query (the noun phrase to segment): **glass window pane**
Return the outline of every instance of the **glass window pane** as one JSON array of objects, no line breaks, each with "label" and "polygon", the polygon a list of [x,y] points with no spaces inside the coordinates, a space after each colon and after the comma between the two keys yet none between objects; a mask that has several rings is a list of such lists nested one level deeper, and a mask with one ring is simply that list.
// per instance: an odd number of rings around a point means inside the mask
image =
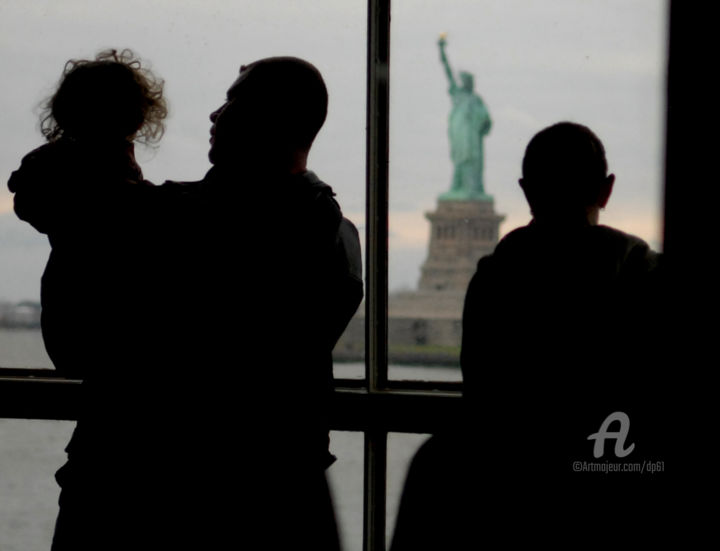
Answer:
[{"label": "glass window pane", "polygon": [[[363,504],[362,498],[363,488],[363,434],[358,432],[332,431],[331,436],[331,450],[338,458],[328,471],[343,549],[347,551],[358,551],[362,550]],[[409,465],[415,453],[428,438],[428,434],[388,433],[388,441],[386,511],[386,527],[388,545],[392,536],[396,517]]]},{"label": "glass window pane", "polygon": [[330,485],[341,544],[343,551],[358,551],[362,550],[363,534],[363,518],[364,436],[362,432],[332,431],[330,435],[330,451],[338,458],[327,471],[328,480]]},{"label": "glass window pane", "polygon": [[0,327],[0,367],[9,368],[53,368],[52,363],[45,350],[39,327]]},{"label": "glass window pane", "polygon": [[[38,106],[53,90],[67,59],[92,57],[104,47],[132,48],[164,81],[170,111],[163,138],[156,149],[137,147],[136,155],[146,178],[154,182],[200,179],[208,169],[209,114],[224,102],[226,91],[236,77],[241,64],[268,56],[291,55],[312,61],[323,74],[329,91],[329,115],[313,146],[307,166],[334,189],[344,213],[357,226],[362,240],[365,214],[366,1],[358,0],[301,4],[279,0],[228,2],[224,0],[191,1],[183,0],[160,4],[134,0],[118,3],[75,0],[64,2],[4,2],[0,22],[0,66],[6,85],[0,95],[4,116],[0,131],[3,147],[0,151],[0,173],[5,176],[0,189],[0,318],[14,329],[0,328],[0,367],[50,367],[38,328],[21,328],[22,301],[39,301],[40,280],[49,250],[46,238],[14,216],[11,196],[4,183],[26,153],[44,142],[38,130]],[[0,420],[0,550],[49,549],[56,512],[58,489],[52,475],[62,463],[72,424]],[[22,463],[29,450],[39,449],[41,440],[54,458],[38,468]],[[359,448],[340,455],[362,462],[362,434]],[[42,498],[34,498],[35,486],[44,485]],[[362,499],[362,483],[352,499]],[[27,36],[43,37],[28,43]],[[363,350],[362,340],[353,349]],[[23,467],[34,470],[22,475]]]},{"label": "glass window pane", "polygon": [[75,422],[0,419],[0,548],[4,551],[49,550],[58,511],[59,488],[54,479],[54,474],[66,461],[64,449],[70,438]]},{"label": "glass window pane", "polygon": [[[467,283],[480,257],[491,252],[500,237],[531,220],[529,209],[518,183],[525,146],[535,133],[553,123],[568,119],[591,127],[605,144],[610,169],[617,177],[613,195],[599,222],[642,237],[657,249],[661,248],[661,208],[667,3],[650,0],[638,2],[607,1],[571,2],[428,0],[420,2],[400,0],[393,2],[391,48],[389,342],[390,364],[443,365],[458,366],[462,305]],[[453,124],[450,140],[452,102],[448,70],[461,88],[464,71],[473,76],[473,88],[485,106],[485,115],[478,109],[469,115],[474,125]],[[439,37],[444,37],[447,68],[440,59]]]},{"label": "glass window pane", "polygon": [[392,364],[388,370],[390,380],[415,381],[458,382],[462,380],[461,372],[456,365],[414,365]]},{"label": "glass window pane", "polygon": [[[4,116],[0,131],[4,146],[0,152],[0,173],[6,178],[18,165],[22,156],[43,142],[38,129],[38,106],[53,90],[67,59],[92,57],[102,48],[132,48],[164,81],[170,111],[164,136],[156,149],[137,147],[136,155],[146,177],[157,184],[167,179],[190,180],[200,179],[210,166],[207,158],[210,123],[207,116],[223,103],[227,89],[236,77],[240,65],[266,56],[293,55],[312,61],[325,76],[330,98],[328,118],[312,149],[308,166],[333,188],[346,216],[356,224],[362,236],[365,216],[365,142],[366,34],[367,8],[365,0],[312,3],[297,3],[280,0],[227,2],[220,0],[151,3],[135,0],[118,3],[74,0],[66,2],[4,2],[0,22],[0,67],[6,83],[0,97]],[[49,250],[46,239],[28,225],[17,220],[12,212],[12,197],[4,184],[0,186],[0,265],[4,266],[0,280],[0,300],[14,304],[24,300],[39,301],[39,282]],[[27,36],[44,37],[29,44]],[[362,342],[351,349],[363,349]],[[364,340],[364,330],[356,337]]]},{"label": "glass window pane", "polygon": [[[354,328],[352,325],[341,339],[335,349],[334,374],[335,379],[345,379],[362,380],[365,376],[365,364],[361,361],[349,361],[351,359],[364,357],[364,334],[358,335],[355,339]],[[364,316],[356,315],[351,323],[354,325],[364,322]],[[346,349],[338,353],[339,347],[348,346],[349,350]]]},{"label": "glass window pane", "polygon": [[410,464],[415,454],[423,443],[430,437],[426,434],[388,433],[387,488],[386,515],[386,534],[388,549],[394,532],[395,523]]}]

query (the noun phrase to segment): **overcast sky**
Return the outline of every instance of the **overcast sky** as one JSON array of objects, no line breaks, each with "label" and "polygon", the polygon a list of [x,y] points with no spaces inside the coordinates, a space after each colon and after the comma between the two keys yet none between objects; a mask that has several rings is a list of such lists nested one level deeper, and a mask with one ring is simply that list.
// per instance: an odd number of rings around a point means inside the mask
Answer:
[{"label": "overcast sky", "polygon": [[[617,177],[615,192],[600,221],[638,235],[660,248],[666,40],[666,3],[658,0],[403,0],[393,0],[391,79],[391,221],[390,288],[414,288],[425,253],[429,227],[423,213],[435,207],[437,195],[449,188],[452,169],[448,154],[447,124],[450,102],[436,43],[439,32],[448,32],[447,54],[454,69],[470,71],[494,121],[486,143],[486,190],[495,197],[496,209],[507,216],[502,234],[529,221],[529,213],[517,184],[524,147],[535,132],[558,120],[575,120],[593,128],[606,145],[610,167]],[[221,103],[241,64],[272,55],[296,55],[315,63],[326,78],[330,96],[329,116],[310,157],[310,168],[335,189],[346,214],[364,228],[366,2],[355,0],[200,0],[0,0],[0,71],[2,75],[0,173],[0,300],[38,299],[40,277],[49,250],[45,239],[14,218],[5,182],[24,154],[42,143],[37,121],[37,105],[50,94],[67,59],[91,57],[103,47],[133,48],[165,81],[170,110],[166,134],[156,150],[138,150],[138,157],[147,178],[158,183],[166,179],[200,179],[207,169],[209,114]]]}]

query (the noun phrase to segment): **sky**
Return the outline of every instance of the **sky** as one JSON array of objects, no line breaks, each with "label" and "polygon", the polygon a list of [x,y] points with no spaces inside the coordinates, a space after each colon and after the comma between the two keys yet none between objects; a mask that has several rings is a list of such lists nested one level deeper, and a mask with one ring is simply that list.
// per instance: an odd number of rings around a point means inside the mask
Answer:
[{"label": "sky", "polygon": [[[485,187],[494,198],[496,211],[506,216],[501,235],[529,221],[530,215],[517,183],[524,147],[537,130],[564,119],[589,125],[605,144],[610,168],[617,178],[614,193],[600,221],[641,237],[661,249],[666,42],[666,2],[658,0],[396,0],[392,1],[390,189],[390,290],[415,288],[426,253],[429,225],[423,214],[435,208],[438,195],[449,188],[452,171],[447,133],[450,100],[437,46],[438,34],[447,32],[447,55],[454,70],[471,71],[494,124],[485,141]],[[89,58],[105,47],[132,48],[163,80],[170,109],[164,138],[155,149],[138,148],[137,155],[146,177],[152,181],[200,179],[208,168],[209,114],[220,105],[241,64],[272,55],[294,55],[312,61],[324,75],[330,95],[328,119],[311,152],[308,166],[335,190],[344,212],[363,232],[365,211],[366,4],[359,0],[203,0],[0,0],[0,72],[3,76],[0,116],[0,300],[39,299],[39,280],[49,251],[47,240],[12,214],[12,197],[4,184],[24,154],[43,143],[38,127],[38,107],[51,93],[68,58]]]}]

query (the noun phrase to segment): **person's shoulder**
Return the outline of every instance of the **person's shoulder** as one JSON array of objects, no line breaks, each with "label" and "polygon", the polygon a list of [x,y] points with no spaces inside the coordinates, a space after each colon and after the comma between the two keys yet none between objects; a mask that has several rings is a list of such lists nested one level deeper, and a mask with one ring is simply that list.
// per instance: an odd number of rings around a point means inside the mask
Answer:
[{"label": "person's shoulder", "polygon": [[47,142],[35,148],[29,152],[23,157],[22,162],[33,162],[39,160],[44,160],[55,156],[62,157],[75,152],[77,148],[75,147],[73,143],[65,139],[61,139],[50,142]]},{"label": "person's shoulder", "polygon": [[55,143],[46,143],[32,150],[23,156],[19,168],[13,171],[8,182],[8,187],[11,192],[16,193],[23,190],[23,187],[29,182],[37,181],[38,177],[43,175],[59,160],[63,158],[59,145]]},{"label": "person's shoulder", "polygon": [[514,244],[529,239],[534,233],[532,224],[527,224],[529,225],[521,226],[512,230],[503,236],[503,238],[499,241],[498,245],[503,244],[507,245],[510,244]]},{"label": "person's shoulder", "polygon": [[488,285],[489,281],[504,285],[510,285],[517,282],[517,278],[522,276],[527,269],[547,247],[547,243],[543,243],[543,238],[531,223],[508,232],[496,245],[492,253],[485,255],[478,260],[475,273],[473,277],[474,285]]},{"label": "person's shoulder", "polygon": [[653,250],[645,240],[637,236],[609,226],[601,225],[592,226],[592,231],[601,239],[611,246],[620,254],[626,257],[641,255],[651,258],[659,257],[659,253]]},{"label": "person's shoulder", "polygon": [[513,256],[529,248],[533,248],[537,239],[537,232],[531,223],[527,225],[519,227],[509,232],[499,241],[494,250],[493,257],[498,257],[503,259],[509,256]]},{"label": "person's shoulder", "polygon": [[610,242],[622,243],[630,247],[640,246],[649,248],[649,246],[644,240],[637,236],[612,227],[600,224],[591,227],[591,230],[597,234]]},{"label": "person's shoulder", "polygon": [[164,197],[173,198],[189,198],[198,196],[203,191],[203,180],[193,181],[183,181],[165,180],[162,184],[155,186],[157,194]]},{"label": "person's shoulder", "polygon": [[42,233],[48,233],[54,225],[56,218],[57,206],[65,201],[67,191],[57,182],[66,171],[65,166],[66,157],[63,152],[63,146],[58,143],[47,143],[25,154],[19,166],[10,176],[7,183],[8,188],[14,195],[14,209],[16,214],[20,219],[28,222]]},{"label": "person's shoulder", "polygon": [[144,180],[130,187],[131,193],[136,199],[139,209],[158,222],[164,224],[169,224],[173,221],[177,222],[187,218],[191,211],[197,210],[200,205],[199,198],[202,192],[202,181],[177,181],[167,180],[158,185],[148,181]]},{"label": "person's shoulder", "polygon": [[295,181],[292,185],[294,186],[299,184],[299,188],[312,200],[318,200],[327,202],[329,200],[337,206],[335,199],[335,193],[331,186],[319,178],[315,172],[309,170],[292,177]]},{"label": "person's shoulder", "polygon": [[189,209],[197,209],[201,207],[202,201],[206,194],[203,184],[203,180],[195,181],[185,181],[165,180],[162,184],[156,185],[150,183],[146,181],[141,182],[141,186],[138,186],[138,193],[143,194],[149,204],[160,212],[173,213],[178,214]]},{"label": "person's shoulder", "polygon": [[320,179],[317,174],[311,171],[308,171],[294,176],[294,180],[291,185],[300,195],[299,199],[301,203],[305,203],[308,210],[308,215],[312,217],[320,217],[318,221],[322,221],[336,227],[340,224],[341,219],[343,218],[340,206],[336,199],[336,195],[332,187]]},{"label": "person's shoulder", "polygon": [[610,255],[618,267],[618,272],[620,276],[630,277],[641,276],[658,272],[662,264],[662,254],[653,250],[647,242],[638,236],[604,225],[598,225],[593,227],[594,234],[601,242],[606,254]]},{"label": "person's shoulder", "polygon": [[62,144],[58,142],[51,142],[42,144],[24,155],[21,162],[21,166],[27,164],[31,164],[60,154],[64,148]]}]

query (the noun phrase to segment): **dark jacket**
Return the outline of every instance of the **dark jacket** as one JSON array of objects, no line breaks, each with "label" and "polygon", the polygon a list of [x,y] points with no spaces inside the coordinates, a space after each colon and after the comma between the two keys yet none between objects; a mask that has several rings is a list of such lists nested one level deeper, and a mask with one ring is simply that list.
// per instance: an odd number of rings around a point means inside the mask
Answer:
[{"label": "dark jacket", "polygon": [[[464,383],[465,416],[451,429],[432,437],[417,453],[410,468],[393,541],[393,551],[421,548],[468,549],[503,541],[508,547],[599,548],[664,542],[667,533],[679,534],[676,523],[678,509],[668,473],[648,470],[662,462],[668,471],[676,467],[669,454],[672,408],[667,402],[668,370],[657,354],[662,258],[638,238],[605,226],[549,227],[533,223],[505,235],[492,254],[481,259],[467,292],[464,310],[461,361]],[[592,436],[610,414],[619,411],[628,415],[631,424],[624,447],[635,446],[626,458],[615,457],[615,439],[606,440],[602,457],[594,457]],[[602,467],[646,465],[646,472],[601,472]],[[616,421],[608,430],[619,431]]]},{"label": "dark jacket", "polygon": [[[590,472],[599,465],[669,461],[668,420],[672,414],[665,401],[671,378],[657,351],[663,259],[641,239],[602,225],[569,228],[547,227],[534,222],[507,234],[492,254],[480,260],[465,298],[461,359],[468,416],[461,432],[476,448],[477,481],[485,488],[486,504],[496,511],[498,523],[504,523],[511,513],[538,541],[579,543],[607,510],[638,538],[668,511],[661,498],[667,490],[665,475]],[[635,444],[634,452],[624,458],[615,455],[615,439],[606,440],[602,456],[596,458],[590,436],[599,431],[604,420],[615,411],[628,415],[631,427],[625,447]],[[609,533],[595,541],[609,541]],[[616,421],[608,430],[620,430]]]},{"label": "dark jacket", "polygon": [[500,392],[510,384],[514,393],[525,386],[531,394],[537,393],[535,383],[540,382],[558,391],[572,381],[581,386],[596,378],[596,369],[610,370],[622,357],[624,345],[636,341],[639,328],[629,321],[647,317],[657,301],[651,294],[657,290],[660,256],[638,238],[602,225],[580,227],[573,231],[542,226],[535,222],[506,234],[493,253],[481,259],[468,290],[464,307],[462,355],[463,377],[469,394],[489,391]]},{"label": "dark jacket", "polygon": [[8,183],[10,191],[14,192],[15,213],[48,237],[52,249],[41,281],[42,329],[45,346],[56,369],[67,376],[84,378],[91,367],[106,360],[107,353],[97,347],[113,329],[107,324],[122,325],[114,322],[121,313],[113,310],[113,304],[117,304],[116,296],[127,284],[124,271],[117,268],[126,264],[118,258],[137,244],[137,238],[145,231],[133,210],[139,206],[151,186],[142,181],[142,174],[134,159],[131,144],[122,142],[115,147],[97,147],[93,144],[82,144],[65,139],[37,148],[23,158],[20,168],[13,173]]},{"label": "dark jacket", "polygon": [[[196,261],[182,268],[201,292],[202,300],[186,305],[187,311],[179,316],[208,321],[187,339],[201,347],[187,352],[186,357],[201,357],[214,370],[222,366],[224,379],[237,382],[220,390],[229,415],[255,419],[241,428],[264,441],[269,453],[278,453],[277,445],[291,450],[295,459],[327,453],[328,410],[332,387],[332,349],[363,298],[358,232],[343,215],[331,189],[311,172],[276,178],[263,173],[238,175],[213,168],[201,182],[174,184],[191,190],[192,199],[185,230],[188,255]],[[238,401],[238,389],[254,389]],[[282,440],[269,441],[267,435],[285,434]]]}]

